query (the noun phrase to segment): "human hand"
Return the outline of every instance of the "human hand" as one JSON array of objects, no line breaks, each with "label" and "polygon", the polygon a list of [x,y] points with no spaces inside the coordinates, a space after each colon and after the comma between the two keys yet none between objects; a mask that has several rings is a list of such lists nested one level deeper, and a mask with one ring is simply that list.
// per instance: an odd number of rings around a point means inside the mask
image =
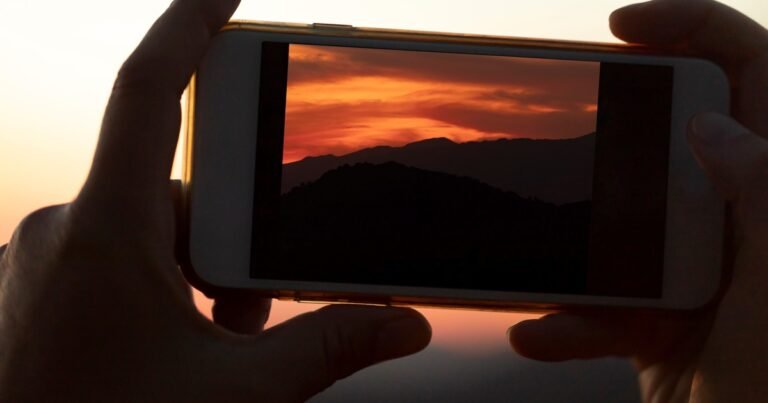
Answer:
[{"label": "human hand", "polygon": [[228,19],[238,5],[236,0],[176,0],[152,28],[119,73],[105,115],[93,164],[85,185],[72,203],[45,208],[26,217],[16,230],[9,244],[0,253],[0,401],[270,401],[303,401],[337,380],[374,363],[416,352],[429,343],[430,329],[424,318],[413,310],[356,306],[333,306],[300,316],[261,333],[269,303],[243,292],[221,293],[216,299],[213,324],[196,311],[186,281],[180,273],[174,256],[175,224],[169,176],[180,125],[180,96],[211,38]]},{"label": "human hand", "polygon": [[620,9],[611,16],[611,28],[616,35],[626,41],[694,53],[712,59],[724,67],[731,81],[733,119],[712,113],[696,116],[690,121],[688,138],[692,151],[721,195],[730,202],[734,231],[735,256],[730,283],[718,300],[705,310],[682,317],[674,314],[626,312],[591,314],[568,312],[549,315],[537,320],[523,322],[511,328],[510,343],[520,354],[534,359],[556,361],[617,355],[632,357],[636,365],[644,400],[651,402],[686,401],[763,401],[768,393],[768,384],[763,381],[768,375],[768,319],[764,313],[768,308],[768,294],[764,289],[768,279],[768,184],[768,31],[736,11],[713,1],[657,0]]}]

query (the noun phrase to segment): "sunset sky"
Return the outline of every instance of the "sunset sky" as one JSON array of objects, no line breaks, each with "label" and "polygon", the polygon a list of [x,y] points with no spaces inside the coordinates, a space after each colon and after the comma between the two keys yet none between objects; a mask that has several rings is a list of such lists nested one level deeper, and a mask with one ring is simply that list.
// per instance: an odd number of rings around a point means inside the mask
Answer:
[{"label": "sunset sky", "polygon": [[304,45],[290,45],[288,77],[284,162],[293,162],[304,157],[330,154],[341,155],[364,148],[382,145],[397,146],[428,138],[443,137],[459,142],[505,138],[567,138],[580,136],[594,131],[599,77],[599,64],[593,62],[557,61],[538,59]]},{"label": "sunset sky", "polygon": [[[0,244],[7,242],[19,221],[27,214],[43,206],[69,201],[80,188],[89,168],[103,113],[116,73],[124,60],[170,1],[144,0],[38,0],[34,1],[4,0],[0,2],[0,161]],[[361,26],[531,37],[616,42],[610,33],[607,22],[611,11],[630,2],[626,0],[548,0],[530,1],[496,0],[453,1],[437,0],[292,0],[270,1],[243,0],[235,18],[271,21],[340,23]],[[504,330],[511,324],[530,315],[424,309],[434,328],[434,347],[483,358],[483,352],[508,353]],[[768,27],[768,0],[726,0],[733,6]],[[466,116],[448,116],[435,109],[423,126],[435,125],[439,117],[458,134],[479,126]],[[279,302],[274,305],[271,323],[276,323],[300,312],[316,309],[316,305]],[[482,376],[461,369],[462,382],[451,381],[446,387],[481,389]],[[504,125],[496,125],[491,118],[483,128],[482,133],[526,134],[522,128],[512,132]],[[410,76],[407,87],[390,88],[393,97],[404,91],[417,89],[424,77]],[[344,152],[328,146],[303,151],[307,153]],[[197,295],[201,310],[210,309],[210,302]],[[465,81],[461,87],[452,87],[451,92],[472,86]],[[431,384],[426,384],[427,393],[438,389]],[[545,378],[537,386],[550,384]]]}]

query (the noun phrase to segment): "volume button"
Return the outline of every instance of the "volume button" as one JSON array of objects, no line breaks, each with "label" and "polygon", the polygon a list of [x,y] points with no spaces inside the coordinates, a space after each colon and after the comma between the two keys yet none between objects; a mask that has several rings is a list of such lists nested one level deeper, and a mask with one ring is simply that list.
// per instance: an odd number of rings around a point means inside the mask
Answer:
[{"label": "volume button", "polygon": [[353,30],[354,26],[346,24],[340,24],[320,23],[313,23],[311,26],[312,28],[322,30]]}]

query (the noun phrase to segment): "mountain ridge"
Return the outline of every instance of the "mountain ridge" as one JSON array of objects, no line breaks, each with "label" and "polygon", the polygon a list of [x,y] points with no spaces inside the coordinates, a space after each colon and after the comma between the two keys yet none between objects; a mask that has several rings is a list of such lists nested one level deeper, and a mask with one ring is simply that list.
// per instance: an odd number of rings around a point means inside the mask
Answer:
[{"label": "mountain ridge", "polygon": [[521,197],[513,192],[500,190],[475,179],[410,167],[394,162],[380,164],[362,163],[341,166],[325,173],[319,179],[295,187],[281,197],[279,229],[275,244],[260,251],[259,256],[278,255],[259,264],[268,277],[270,268],[280,271],[275,276],[294,276],[298,279],[307,280],[493,289],[498,289],[503,273],[511,273],[517,290],[545,292],[579,292],[583,291],[591,204],[588,200],[561,205]]},{"label": "mountain ridge", "polygon": [[563,140],[541,139],[500,139],[457,143],[444,137],[431,138],[410,143],[400,147],[382,146],[367,148],[340,156],[330,155],[314,156],[283,165],[283,193],[302,183],[314,181],[326,172],[339,166],[364,162],[381,163],[390,161],[417,168],[473,178],[503,190],[512,191],[524,197],[533,197],[558,204],[573,202],[591,198],[594,132],[583,136]]}]

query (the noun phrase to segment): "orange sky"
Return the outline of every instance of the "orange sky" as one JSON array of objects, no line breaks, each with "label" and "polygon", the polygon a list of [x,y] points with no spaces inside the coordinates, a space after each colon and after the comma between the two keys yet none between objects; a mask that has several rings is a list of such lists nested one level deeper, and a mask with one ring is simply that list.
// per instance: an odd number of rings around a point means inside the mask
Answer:
[{"label": "orange sky", "polygon": [[284,162],[292,162],[306,157],[330,154],[341,155],[364,148],[382,145],[399,146],[426,138],[443,137],[459,142],[508,137],[549,138],[578,137],[594,131],[599,77],[598,63],[468,55],[304,45],[291,45],[288,78]]}]

